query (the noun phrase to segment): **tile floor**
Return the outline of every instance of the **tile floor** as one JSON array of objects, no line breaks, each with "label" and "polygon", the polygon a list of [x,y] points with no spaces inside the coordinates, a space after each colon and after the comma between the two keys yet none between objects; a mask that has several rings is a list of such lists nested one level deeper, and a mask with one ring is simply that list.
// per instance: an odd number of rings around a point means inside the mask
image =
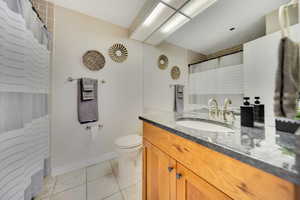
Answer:
[{"label": "tile floor", "polygon": [[[138,188],[141,188],[141,178],[135,178],[129,179],[125,183],[121,183],[118,177],[118,166],[116,160],[112,160],[93,165],[86,168],[74,171],[52,178],[45,178],[44,191],[34,200],[140,200],[141,195],[138,195]],[[137,164],[139,174],[141,174],[141,166]]]}]

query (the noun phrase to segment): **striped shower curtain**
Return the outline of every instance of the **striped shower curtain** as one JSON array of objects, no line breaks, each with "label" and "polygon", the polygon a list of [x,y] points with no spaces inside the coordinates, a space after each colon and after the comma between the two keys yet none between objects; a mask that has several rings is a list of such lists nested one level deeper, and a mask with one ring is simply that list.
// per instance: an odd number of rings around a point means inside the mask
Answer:
[{"label": "striped shower curtain", "polygon": [[49,71],[49,62],[50,54],[47,48],[49,35],[36,15],[31,8],[31,3],[27,0],[0,0],[0,200],[30,200],[42,190],[43,177],[49,175],[49,126],[48,105]]}]

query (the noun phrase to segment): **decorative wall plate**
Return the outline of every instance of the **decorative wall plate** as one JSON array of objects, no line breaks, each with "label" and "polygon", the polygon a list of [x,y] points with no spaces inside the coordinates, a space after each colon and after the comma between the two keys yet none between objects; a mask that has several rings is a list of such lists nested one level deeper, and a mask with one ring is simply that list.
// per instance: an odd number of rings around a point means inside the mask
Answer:
[{"label": "decorative wall plate", "polygon": [[173,80],[176,80],[180,78],[180,76],[181,72],[179,67],[178,66],[174,66],[171,70],[171,76]]},{"label": "decorative wall plate", "polygon": [[168,57],[164,55],[160,55],[158,59],[158,67],[163,70],[167,68],[168,66]]},{"label": "decorative wall plate", "polygon": [[98,71],[104,67],[105,65],[105,57],[99,52],[95,50],[89,50],[91,51],[87,51],[83,56],[83,63],[86,67],[92,71]]},{"label": "decorative wall plate", "polygon": [[120,63],[124,62],[127,58],[128,56],[128,52],[126,48],[123,44],[117,43],[110,47],[109,51],[109,55],[113,61]]}]

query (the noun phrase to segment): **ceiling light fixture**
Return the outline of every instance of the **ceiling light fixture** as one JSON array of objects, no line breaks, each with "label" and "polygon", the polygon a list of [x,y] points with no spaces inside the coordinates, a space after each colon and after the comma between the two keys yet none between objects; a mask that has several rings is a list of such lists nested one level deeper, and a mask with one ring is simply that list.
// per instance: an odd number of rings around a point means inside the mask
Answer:
[{"label": "ceiling light fixture", "polygon": [[184,5],[187,1],[190,1],[188,0],[161,0],[162,2],[167,4],[173,8],[177,10],[178,9]]},{"label": "ceiling light fixture", "polygon": [[150,26],[157,18],[164,9],[165,8],[167,7],[162,3],[159,3],[154,9],[151,13],[146,19],[142,25],[145,26]]},{"label": "ceiling light fixture", "polygon": [[206,9],[218,1],[216,0],[192,0],[184,6],[181,10],[181,12],[182,12],[188,16],[192,18],[193,18]]},{"label": "ceiling light fixture", "polygon": [[189,21],[189,18],[185,17],[185,16],[178,13],[177,13],[161,28],[161,32],[164,34],[170,34],[182,26],[187,22]]}]

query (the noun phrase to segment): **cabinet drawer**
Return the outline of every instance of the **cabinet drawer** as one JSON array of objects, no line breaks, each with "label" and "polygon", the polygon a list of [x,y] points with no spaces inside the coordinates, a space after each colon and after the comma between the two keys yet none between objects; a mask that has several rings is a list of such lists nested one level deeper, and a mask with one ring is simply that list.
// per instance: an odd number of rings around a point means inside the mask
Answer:
[{"label": "cabinet drawer", "polygon": [[214,186],[227,195],[236,200],[296,200],[297,186],[289,182],[267,173],[241,162],[203,146],[163,130],[148,123],[144,122],[144,138],[165,152],[177,161],[187,167],[196,174],[209,183]]}]

